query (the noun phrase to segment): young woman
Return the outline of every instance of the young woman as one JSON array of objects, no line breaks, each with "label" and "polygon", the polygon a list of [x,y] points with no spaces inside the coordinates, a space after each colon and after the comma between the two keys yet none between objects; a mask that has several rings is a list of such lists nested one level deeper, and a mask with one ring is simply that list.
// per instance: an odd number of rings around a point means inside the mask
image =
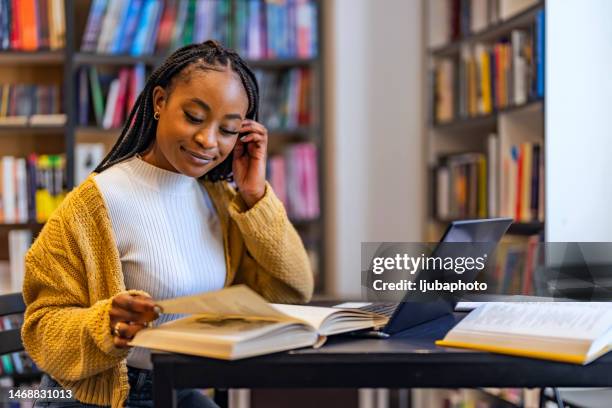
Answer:
[{"label": "young woman", "polygon": [[[154,321],[154,326],[176,317],[158,315],[155,300],[187,295],[218,289],[236,283],[245,283],[273,302],[308,302],[314,286],[305,250],[282,205],[264,179],[268,130],[257,121],[258,87],[253,73],[237,54],[212,41],[179,48],[150,76],[132,111],[117,143],[92,175],[70,193],[49,220],[27,254],[23,294],[27,307],[22,333],[25,349],[44,373],[42,387],[64,387],[84,406],[152,406],[149,351],[126,346],[136,333]],[[179,406],[198,407],[214,406],[213,402],[191,389],[179,393]],[[63,407],[59,401],[37,406]]]}]

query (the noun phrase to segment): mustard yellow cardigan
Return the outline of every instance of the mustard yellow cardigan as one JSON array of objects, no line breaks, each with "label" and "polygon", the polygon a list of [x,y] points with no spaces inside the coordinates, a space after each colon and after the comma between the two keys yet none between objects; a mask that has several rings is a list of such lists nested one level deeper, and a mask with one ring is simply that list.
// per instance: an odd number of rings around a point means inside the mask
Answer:
[{"label": "mustard yellow cardigan", "polygon": [[[27,254],[23,294],[27,307],[21,334],[25,348],[36,364],[64,387],[72,390],[76,399],[85,403],[117,407],[122,407],[129,393],[126,359],[129,350],[115,348],[110,331],[109,312],[113,296],[125,290],[123,274],[109,216],[103,199],[92,175],[69,194],[47,222]],[[237,192],[225,182],[203,182],[216,208],[222,226],[227,270],[225,285],[245,283],[272,302],[299,303],[309,301],[313,290],[313,281],[306,252],[297,233],[289,221],[283,206],[267,184],[264,197],[249,210]]]}]

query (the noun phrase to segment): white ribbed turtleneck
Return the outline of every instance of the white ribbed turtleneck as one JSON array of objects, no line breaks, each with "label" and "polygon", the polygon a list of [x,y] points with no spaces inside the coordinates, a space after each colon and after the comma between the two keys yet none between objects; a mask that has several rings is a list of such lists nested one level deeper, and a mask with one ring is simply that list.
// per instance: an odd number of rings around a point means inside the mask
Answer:
[{"label": "white ribbed turtleneck", "polygon": [[[226,272],[222,232],[216,212],[204,187],[194,178],[162,169],[148,163],[136,156],[109,168],[94,177],[107,207],[120,257],[126,288],[144,290],[156,299],[163,299],[221,289],[224,284]],[[133,348],[128,356],[128,365],[140,368],[151,369],[150,355],[147,349]],[[174,319],[177,315],[162,315],[155,325]]]}]

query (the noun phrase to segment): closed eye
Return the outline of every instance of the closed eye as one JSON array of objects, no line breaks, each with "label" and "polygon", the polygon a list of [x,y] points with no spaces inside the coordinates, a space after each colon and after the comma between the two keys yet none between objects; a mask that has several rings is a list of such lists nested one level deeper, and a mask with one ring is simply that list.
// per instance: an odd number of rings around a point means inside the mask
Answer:
[{"label": "closed eye", "polygon": [[239,131],[236,131],[228,129],[220,128],[221,132],[227,135],[238,135]]},{"label": "closed eye", "polygon": [[184,111],[185,116],[189,122],[196,124],[199,124],[203,122],[203,119],[196,117],[192,115],[186,111]]}]

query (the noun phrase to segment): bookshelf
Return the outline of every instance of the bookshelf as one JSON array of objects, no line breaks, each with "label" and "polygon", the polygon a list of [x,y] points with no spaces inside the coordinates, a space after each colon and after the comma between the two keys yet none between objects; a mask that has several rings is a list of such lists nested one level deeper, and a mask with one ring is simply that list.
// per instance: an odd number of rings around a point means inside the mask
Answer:
[{"label": "bookshelf", "polygon": [[[156,48],[153,52],[134,55],[123,53],[104,53],[83,49],[82,44],[91,7],[96,0],[66,0],[61,2],[63,6],[64,27],[63,46],[54,50],[44,46],[33,50],[14,49],[6,46],[0,52],[0,72],[7,83],[61,84],[61,108],[66,117],[66,123],[60,126],[42,125],[0,125],[0,155],[13,155],[17,157],[25,157],[32,152],[43,154],[62,154],[65,159],[65,171],[64,190],[68,191],[78,184],[75,151],[77,144],[102,144],[106,152],[113,145],[120,132],[120,127],[108,129],[99,126],[91,115],[87,124],[79,124],[79,88],[78,77],[80,70],[95,67],[102,71],[117,72],[122,68],[143,65],[147,76],[177,47]],[[308,98],[307,105],[312,119],[310,123],[287,126],[269,126],[269,155],[283,156],[292,146],[302,143],[313,144],[316,152],[316,198],[318,207],[323,204],[322,189],[324,141],[322,133],[323,121],[322,35],[321,0],[307,0],[317,12],[313,15],[316,23],[314,35],[317,40],[312,54],[298,56],[287,54],[244,58],[253,69],[268,73],[281,73],[293,70],[307,70],[312,77],[307,87]],[[324,212],[321,208],[315,216],[290,218],[303,239],[310,253],[316,277],[316,291],[320,293],[325,290],[323,273],[324,257]],[[226,9],[231,34],[239,28],[235,20],[237,13],[247,4],[254,3],[241,0],[219,0],[199,3],[223,4]],[[16,228],[30,229],[36,234],[43,224],[31,219],[26,222],[9,222],[0,224],[0,243],[5,247],[6,231]],[[190,0],[160,0],[162,9],[172,2],[178,9],[183,4],[197,4]],[[267,0],[257,0],[263,10],[267,5]],[[0,256],[8,257],[7,251],[1,250]],[[58,0],[39,0],[51,4]],[[108,0],[107,5],[118,2],[115,0]],[[288,12],[276,8],[276,13]]]},{"label": "bookshelf", "polygon": [[[529,235],[541,233],[544,227],[543,200],[543,161],[545,96],[543,90],[543,76],[538,70],[538,57],[544,59],[544,51],[539,49],[537,20],[544,10],[545,2],[534,0],[501,0],[485,2],[474,1],[435,0],[427,3],[427,29],[426,58],[429,76],[426,91],[429,116],[426,141],[429,171],[429,219],[426,238],[436,240],[447,223],[453,219],[510,216],[516,220],[510,229],[510,234]],[[528,150],[537,145],[540,163],[534,163],[534,155],[532,150],[528,168],[532,176],[538,178],[537,182],[530,180],[522,185],[517,181],[516,166],[508,169],[506,161],[514,145],[520,151],[522,143]],[[530,213],[526,215],[516,211],[516,205]],[[470,160],[474,161],[477,170],[470,167]],[[513,194],[509,185],[517,185]],[[466,154],[479,155],[471,157],[459,157]],[[523,194],[518,201],[519,187]]]},{"label": "bookshelf", "polygon": [[[544,50],[539,43],[541,22],[546,6],[543,0],[429,0],[424,2],[426,15],[425,42],[424,47],[427,78],[424,82],[429,115],[425,137],[428,168],[428,195],[429,209],[426,240],[437,241],[450,221],[457,219],[509,216],[515,219],[497,255],[495,268],[504,277],[497,281],[501,292],[520,280],[519,287],[526,288],[528,270],[536,258],[533,251],[535,244],[543,235],[545,218],[543,196],[544,126],[545,96],[543,69],[539,70],[538,63],[545,63]],[[533,406],[534,391],[517,389],[482,390],[419,390],[428,406]],[[530,165],[522,164],[520,175],[517,156]],[[531,172],[529,179],[524,175],[528,166]],[[534,163],[534,152],[538,152],[538,162]],[[531,153],[530,162],[524,159]]]}]

